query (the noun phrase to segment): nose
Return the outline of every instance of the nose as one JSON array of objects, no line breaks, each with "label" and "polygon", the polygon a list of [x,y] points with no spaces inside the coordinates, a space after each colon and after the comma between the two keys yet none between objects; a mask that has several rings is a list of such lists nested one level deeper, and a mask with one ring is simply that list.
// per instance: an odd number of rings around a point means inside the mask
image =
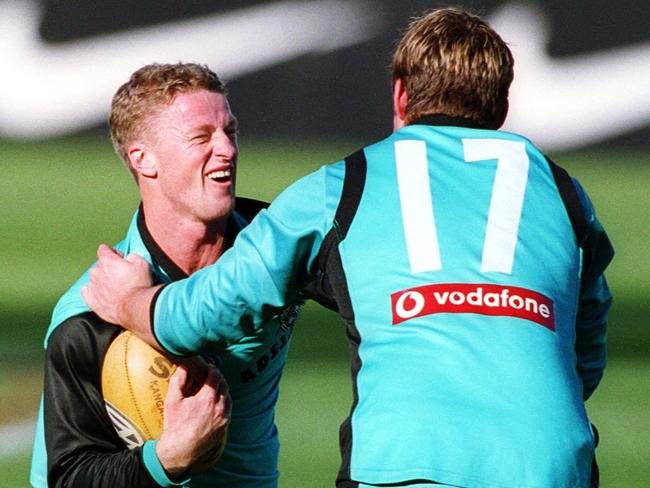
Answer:
[{"label": "nose", "polygon": [[219,131],[214,137],[213,155],[219,159],[234,163],[236,160],[238,152],[238,148],[236,136],[232,136],[225,132]]}]

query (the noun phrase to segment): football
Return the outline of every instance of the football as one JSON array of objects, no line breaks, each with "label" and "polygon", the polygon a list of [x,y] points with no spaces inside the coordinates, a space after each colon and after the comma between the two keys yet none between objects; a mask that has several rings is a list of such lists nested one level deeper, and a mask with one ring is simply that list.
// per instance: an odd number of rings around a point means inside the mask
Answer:
[{"label": "football", "polygon": [[[171,376],[179,365],[184,364],[188,366],[191,380],[190,389],[203,383],[208,365],[200,357],[182,358],[171,356],[155,349],[130,332],[125,330],[118,335],[110,345],[105,356],[101,374],[102,391],[106,410],[118,434],[129,449],[140,446],[148,440],[159,438],[163,430],[164,404]],[[220,457],[227,441],[225,433],[218,446],[207,453],[194,467],[193,471],[206,470],[200,468],[213,465]]]}]

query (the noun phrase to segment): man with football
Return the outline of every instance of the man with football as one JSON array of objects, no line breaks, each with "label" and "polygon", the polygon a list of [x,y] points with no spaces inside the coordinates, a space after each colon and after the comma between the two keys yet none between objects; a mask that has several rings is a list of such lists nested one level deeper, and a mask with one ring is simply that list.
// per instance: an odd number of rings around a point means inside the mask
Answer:
[{"label": "man with football", "polygon": [[598,484],[594,459],[596,436],[583,405],[601,380],[605,364],[605,331],[611,298],[603,273],[614,252],[583,188],[523,136],[498,130],[507,116],[509,87],[513,77],[513,58],[505,42],[480,18],[459,9],[439,9],[414,20],[397,47],[392,63],[394,132],[385,139],[297,181],[287,189],[241,233],[237,242],[218,262],[192,277],[163,287],[153,285],[144,267],[123,259],[106,246],[98,248],[99,264],[91,273],[91,285],[81,290],[89,306],[105,319],[124,325],[155,347],[184,356],[222,347],[247,335],[264,326],[265,319],[297,300],[302,289],[336,306],[347,325],[351,348],[354,398],[351,414],[341,427],[342,465],[336,482],[339,488],[378,486],[537,487],[586,487]]},{"label": "man with football", "polygon": [[[217,365],[228,385],[213,366],[197,394],[187,392],[188,374],[182,366],[171,379],[164,412],[164,429],[160,438],[130,450],[134,439],[108,415],[99,380],[106,351],[123,329],[104,321],[86,308],[79,291],[88,280],[87,271],[58,302],[48,331],[43,405],[35,443],[31,477],[33,486],[100,487],[151,487],[164,486],[277,488],[279,440],[273,418],[279,380],[284,365],[297,308],[282,309],[268,319],[263,329],[256,330],[243,324],[252,335],[242,342],[204,352]],[[189,63],[148,65],[136,71],[113,97],[110,119],[111,134],[115,149],[135,178],[142,200],[123,241],[115,247],[131,262],[136,254],[145,257],[132,262],[154,273],[156,283],[165,283],[184,278],[219,259],[252,217],[266,204],[254,200],[235,198],[238,129],[222,84],[217,75],[205,66]],[[217,450],[228,423],[228,441],[219,462],[203,474],[199,472],[206,453]]]}]

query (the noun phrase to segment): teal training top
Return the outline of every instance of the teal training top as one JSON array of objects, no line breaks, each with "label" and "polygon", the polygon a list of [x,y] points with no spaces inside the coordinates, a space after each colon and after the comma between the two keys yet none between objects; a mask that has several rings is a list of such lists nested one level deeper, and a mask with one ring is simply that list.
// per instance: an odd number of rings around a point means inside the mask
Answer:
[{"label": "teal training top", "polygon": [[[278,458],[279,444],[277,430],[274,421],[274,412],[281,373],[286,360],[291,334],[291,327],[297,315],[297,309],[290,309],[268,318],[268,322],[257,333],[223,349],[203,353],[217,354],[219,369],[228,382],[233,404],[227,444],[220,461],[207,473],[193,478],[187,483],[176,484],[167,478],[155,455],[152,440],[146,443],[143,452],[145,466],[154,479],[162,486],[274,488],[278,485]],[[67,319],[89,311],[80,294],[80,288],[89,281],[87,270],[78,281],[61,297],[54,310],[51,322],[46,335],[45,346],[53,330]],[[136,253],[150,261],[155,281],[159,283],[169,283],[171,279],[160,264],[150,254],[138,228],[136,211],[125,239],[114,247],[125,254]],[[41,406],[37,426],[30,477],[32,487],[47,487],[47,456],[43,426],[43,411]],[[231,219],[238,231],[248,223],[235,212]]]},{"label": "teal training top", "polygon": [[316,279],[330,293],[347,325],[352,354],[354,401],[350,417],[341,427],[342,464],[338,486],[433,482],[466,487],[588,487],[595,442],[583,402],[598,384],[605,365],[605,325],[611,297],[602,273],[614,253],[583,189],[574,182],[587,230],[579,243],[549,162],[531,142],[516,134],[469,127],[438,125],[434,122],[409,125],[359,153],[360,165],[342,162],[326,166],[291,185],[240,234],[233,247],[215,264],[164,288],[154,304],[154,330],[161,344],[172,353],[187,355],[222,347],[239,340],[251,329],[262,329],[270,316],[296,300],[297,293]]}]

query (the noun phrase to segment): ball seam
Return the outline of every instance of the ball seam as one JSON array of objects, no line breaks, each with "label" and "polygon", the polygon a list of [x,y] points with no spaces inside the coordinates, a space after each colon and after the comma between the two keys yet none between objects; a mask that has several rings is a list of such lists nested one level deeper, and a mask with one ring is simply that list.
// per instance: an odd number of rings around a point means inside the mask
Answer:
[{"label": "ball seam", "polygon": [[139,418],[141,426],[144,428],[145,434],[148,439],[152,439],[152,436],[141,412],[139,407],[138,400],[135,394],[132,386],[131,379],[129,373],[128,354],[129,346],[129,342],[132,336],[132,333],[128,335],[125,343],[124,352],[124,357],[125,371],[127,380],[127,384],[129,391],[131,397],[137,414]]}]

